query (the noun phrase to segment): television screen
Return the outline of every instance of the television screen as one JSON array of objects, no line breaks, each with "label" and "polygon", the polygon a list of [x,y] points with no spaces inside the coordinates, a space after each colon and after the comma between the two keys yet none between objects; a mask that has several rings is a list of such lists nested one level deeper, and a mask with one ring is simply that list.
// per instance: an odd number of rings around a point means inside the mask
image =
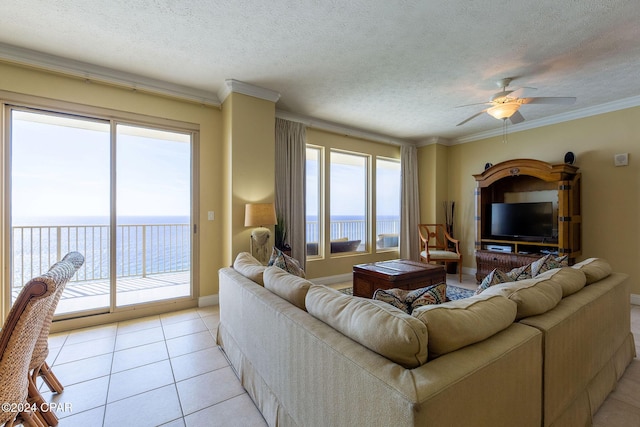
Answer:
[{"label": "television screen", "polygon": [[553,207],[551,202],[535,202],[531,203],[495,203],[491,204],[491,212],[490,231],[492,236],[502,236],[518,238],[520,237],[533,238],[549,238],[553,237]]}]

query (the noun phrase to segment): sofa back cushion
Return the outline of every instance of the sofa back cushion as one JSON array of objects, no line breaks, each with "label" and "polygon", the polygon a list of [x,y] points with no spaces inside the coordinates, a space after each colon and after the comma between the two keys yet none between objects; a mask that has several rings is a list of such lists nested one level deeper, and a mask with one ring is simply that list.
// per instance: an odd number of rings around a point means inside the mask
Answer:
[{"label": "sofa back cushion", "polygon": [[427,328],[424,323],[385,302],[349,296],[330,288],[319,285],[312,285],[307,294],[305,303],[307,309],[310,314],[357,342],[375,352],[406,368],[415,368],[425,363],[427,359]]},{"label": "sofa back cushion", "polygon": [[262,286],[264,286],[263,276],[266,266],[263,265],[248,252],[240,252],[237,256],[232,267],[239,273]]},{"label": "sofa back cushion", "polygon": [[517,314],[516,318],[519,319],[544,313],[554,308],[562,299],[563,291],[559,282],[553,279],[563,270],[561,268],[556,270],[552,270],[535,278],[495,285],[483,291],[481,295],[501,295],[506,297],[513,301],[517,304]]},{"label": "sofa back cushion", "polygon": [[289,273],[278,267],[273,266],[265,268],[264,275],[264,286],[267,289],[301,309],[306,311],[305,303],[305,299],[308,291],[312,283],[305,279]]},{"label": "sofa back cushion", "polygon": [[577,269],[583,272],[586,277],[586,285],[589,285],[604,278],[609,276],[612,272],[612,269],[610,265],[606,260],[598,258],[590,258],[583,261],[572,266],[572,268]]},{"label": "sofa back cushion", "polygon": [[430,359],[437,357],[474,343],[482,341],[510,326],[515,320],[517,309],[516,303],[500,295],[487,295],[483,294],[463,299],[452,301],[437,305],[430,305],[417,308],[413,311],[413,315],[426,325],[428,333],[428,350]]},{"label": "sofa back cushion", "polygon": [[586,285],[586,278],[584,273],[578,269],[564,267],[564,268],[545,271],[546,272],[540,274],[535,278],[551,278],[559,284],[562,290],[562,298],[563,298],[579,291]]}]

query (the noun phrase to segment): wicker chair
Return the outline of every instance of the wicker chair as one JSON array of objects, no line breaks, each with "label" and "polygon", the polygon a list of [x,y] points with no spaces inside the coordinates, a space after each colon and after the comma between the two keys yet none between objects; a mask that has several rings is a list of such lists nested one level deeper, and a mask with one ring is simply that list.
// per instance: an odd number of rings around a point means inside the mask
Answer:
[{"label": "wicker chair", "polygon": [[462,282],[462,256],[459,249],[459,241],[451,237],[446,230],[445,224],[419,224],[419,233],[421,241],[421,254],[420,252],[421,261],[428,263],[433,262],[439,263],[441,262],[447,264],[453,262],[458,263],[459,282]]},{"label": "wicker chair", "polygon": [[11,309],[0,334],[0,402],[14,406],[9,408],[3,407],[0,413],[0,425],[12,426],[16,423],[21,423],[27,426],[45,427],[44,423],[38,414],[31,410],[31,406],[27,399],[28,389],[29,366],[34,348],[37,341],[57,288],[57,282],[52,277],[45,274],[28,282],[21,291]]},{"label": "wicker chair", "polygon": [[[67,283],[76,272],[84,264],[84,259],[83,255],[77,252],[70,252],[59,262],[52,266],[47,274],[55,278],[57,285],[56,290],[54,294],[32,354],[30,366],[30,371],[28,389],[28,397],[30,403],[35,403],[36,407],[40,408],[45,401],[41,395],[37,387],[37,378],[40,376],[51,391],[61,393],[64,388],[46,362],[46,359],[49,353],[48,342],[49,333],[55,311]],[[39,416],[50,426],[56,426],[58,423],[58,419],[54,412],[48,411],[44,412],[39,412]]]}]

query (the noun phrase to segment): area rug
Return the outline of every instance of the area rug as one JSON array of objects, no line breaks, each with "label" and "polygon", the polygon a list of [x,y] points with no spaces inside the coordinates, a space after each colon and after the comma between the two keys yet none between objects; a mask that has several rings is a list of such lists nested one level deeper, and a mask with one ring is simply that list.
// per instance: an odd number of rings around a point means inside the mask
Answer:
[{"label": "area rug", "polygon": [[[447,296],[449,300],[457,300],[467,298],[472,296],[475,292],[472,290],[452,285],[447,285]],[[353,291],[352,287],[346,287],[348,288],[337,289],[341,292],[348,295],[352,295]]]}]

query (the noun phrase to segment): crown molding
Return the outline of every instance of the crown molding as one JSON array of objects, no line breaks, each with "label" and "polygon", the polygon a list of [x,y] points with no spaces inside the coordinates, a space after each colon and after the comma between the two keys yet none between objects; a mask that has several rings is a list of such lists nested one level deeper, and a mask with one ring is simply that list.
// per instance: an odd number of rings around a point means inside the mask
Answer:
[{"label": "crown molding", "polygon": [[222,103],[232,93],[239,93],[261,99],[276,103],[280,98],[280,93],[269,89],[264,88],[244,82],[233,79],[226,79],[224,84],[218,93],[218,97]]},{"label": "crown molding", "polygon": [[448,146],[453,145],[453,144],[452,140],[446,138],[435,136],[421,140],[415,145],[418,147],[422,147],[430,145],[438,144]]},{"label": "crown molding", "polygon": [[[592,116],[640,106],[640,96],[635,96],[611,102],[568,112],[548,117],[530,121],[526,121],[516,125],[511,125],[508,129],[509,133],[513,133],[517,132],[551,125]],[[502,135],[504,131],[500,128],[482,132],[455,139],[451,145],[461,144],[478,140]]]},{"label": "crown molding", "polygon": [[9,62],[33,67],[81,78],[86,80],[95,81],[122,86],[133,89],[219,107],[221,104],[217,96],[213,93],[142,76],[53,55],[0,43],[0,60],[5,60]]},{"label": "crown molding", "polygon": [[415,145],[414,141],[402,139],[361,129],[356,128],[299,114],[281,110],[276,110],[276,117],[279,118],[304,124],[306,126],[334,133],[373,141],[387,144],[400,146],[407,145]]}]

